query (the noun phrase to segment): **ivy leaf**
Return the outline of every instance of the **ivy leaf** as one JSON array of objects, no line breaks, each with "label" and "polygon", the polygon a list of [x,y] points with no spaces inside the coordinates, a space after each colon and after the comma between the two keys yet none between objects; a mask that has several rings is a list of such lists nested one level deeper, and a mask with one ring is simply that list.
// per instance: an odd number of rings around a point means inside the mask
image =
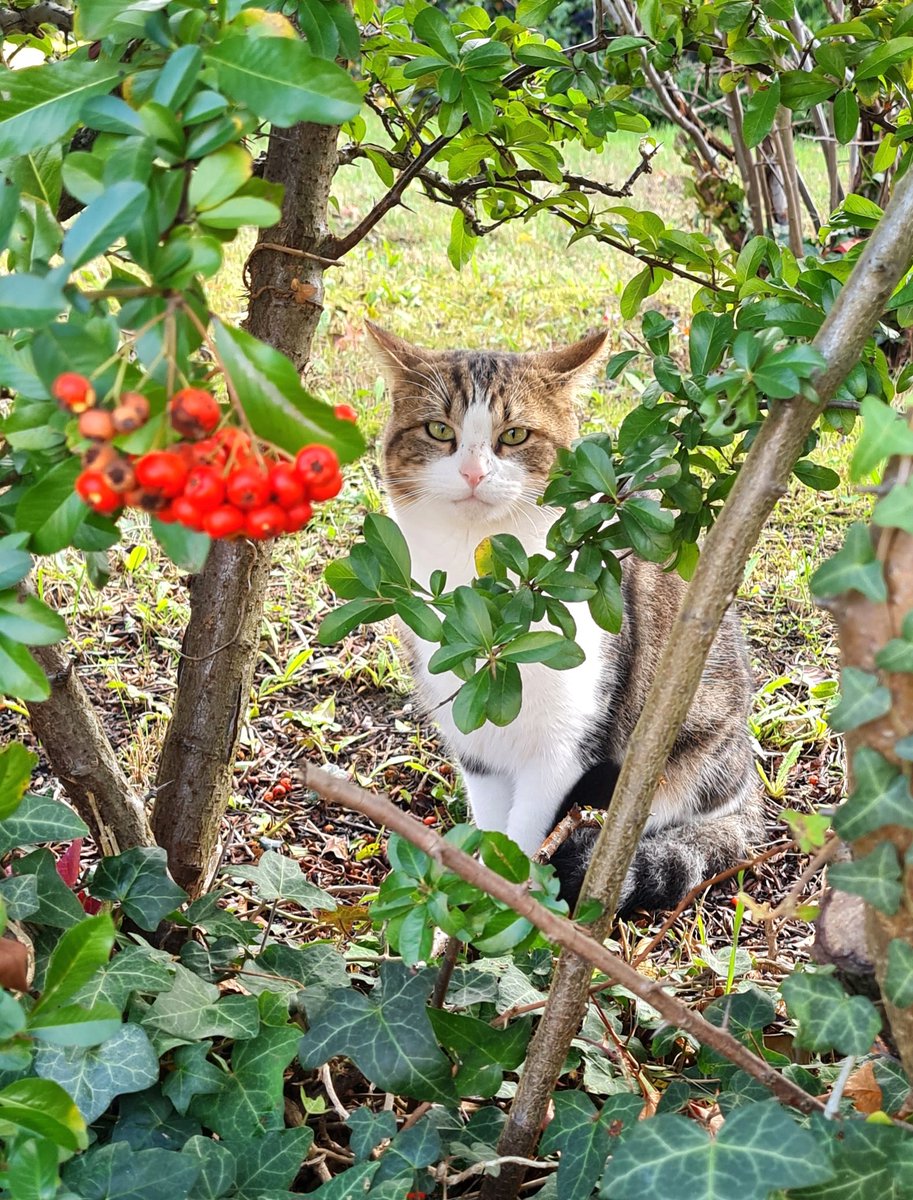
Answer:
[{"label": "ivy leaf", "polygon": [[290,1188],[314,1140],[313,1130],[306,1126],[296,1128],[278,1129],[240,1140],[229,1139],[225,1144],[233,1155],[236,1163],[236,1187],[239,1200],[260,1200],[264,1196],[283,1193]]},{"label": "ivy leaf", "polygon": [[442,1153],[442,1141],[434,1120],[427,1117],[415,1125],[398,1133],[382,1156],[372,1192],[381,1200],[385,1193],[393,1200],[398,1200],[402,1193],[401,1184],[388,1190],[383,1187],[384,1181],[401,1181],[414,1182],[415,1172],[433,1165],[440,1160]]},{"label": "ivy leaf", "polygon": [[867,528],[860,522],[855,522],[848,530],[844,544],[840,551],[822,564],[814,573],[810,582],[812,592],[817,596],[825,598],[853,590],[857,591],[876,603],[883,603],[887,598],[887,590],[883,575],[881,563],[877,560]]},{"label": "ivy leaf", "polygon": [[884,715],[891,710],[892,700],[890,689],[879,683],[877,676],[872,673],[852,667],[844,667],[841,673],[841,698],[829,715],[829,722],[832,728],[839,732],[855,729]]},{"label": "ivy leaf", "polygon": [[198,1040],[214,1037],[252,1038],[257,1033],[260,1023],[257,1001],[254,997],[239,995],[220,995],[219,989],[182,966],[177,964],[173,984],[170,990],[159,994],[144,1018],[144,1024],[185,1041]]},{"label": "ivy leaf", "polygon": [[767,87],[759,88],[747,100],[744,110],[743,132],[746,146],[750,149],[760,144],[770,133],[780,101],[780,80],[776,76]]},{"label": "ivy leaf", "polygon": [[31,916],[34,923],[61,929],[66,929],[82,920],[86,914],[76,896],[62,881],[57,871],[53,855],[47,849],[42,849],[15,861],[13,865],[15,877],[34,876],[36,883],[38,907]]},{"label": "ivy leaf", "polygon": [[[904,1200],[910,1191],[910,1181],[913,1176],[913,1150],[905,1130],[887,1125],[858,1120],[850,1120],[842,1122],[816,1122],[813,1126],[823,1143],[829,1133],[833,1179],[796,1194],[796,1200],[866,1200],[877,1197],[881,1200]],[[875,1069],[878,1074],[878,1063],[888,1060],[877,1060]]]},{"label": "ivy leaf", "polygon": [[23,920],[34,914],[39,906],[37,880],[35,876],[25,876],[10,876],[0,880],[0,902],[5,906],[7,916],[13,920]]},{"label": "ivy leaf", "polygon": [[[288,358],[240,329],[231,328],[216,319],[214,323],[215,342],[236,392],[254,431],[257,435],[293,454],[308,444],[316,442],[329,446],[343,462],[350,462],[364,450],[364,441],[355,423],[336,418],[330,406],[316,399],[302,387],[298,372]],[[287,39],[264,39],[249,40],[251,46],[272,46],[279,42],[290,44]]]},{"label": "ivy leaf", "polygon": [[349,1057],[372,1082],[387,1091],[433,1102],[454,1103],[457,1095],[451,1075],[451,1064],[439,1048],[427,1014],[426,1003],[433,976],[430,972],[411,973],[403,963],[391,960],[380,965],[380,984],[368,996],[351,988],[331,993],[331,1001],[315,1014],[299,1046],[299,1056],[304,1067],[311,1070],[339,1054]]},{"label": "ivy leaf", "polygon": [[873,522],[881,527],[898,528],[913,535],[913,479],[905,484],[894,484],[889,492],[876,503],[872,516]]},{"label": "ivy leaf", "polygon": [[95,1148],[70,1162],[64,1170],[64,1179],[67,1189],[83,1200],[160,1200],[165,1189],[169,1200],[187,1200],[200,1171],[199,1163],[192,1157],[161,1148],[151,1148],[135,1151],[123,1140]]},{"label": "ivy leaf", "polygon": [[847,841],[852,841],[886,825],[897,824],[913,829],[913,800],[907,780],[891,763],[876,751],[868,747],[862,747],[853,755],[854,790],[845,803],[837,809],[833,819],[834,830]]},{"label": "ivy leaf", "polygon": [[913,949],[907,941],[895,937],[888,946],[887,969],[884,981],[884,988],[887,999],[899,1009],[905,1009],[913,1005]]},{"label": "ivy leaf", "polygon": [[159,1074],[158,1058],[144,1030],[137,1024],[125,1024],[115,1035],[94,1048],[39,1046],[35,1053],[34,1068],[37,1076],[59,1083],[74,1100],[87,1123],[91,1123],[104,1113],[116,1096],[140,1091],[156,1082]]},{"label": "ivy leaf", "polygon": [[289,127],[301,121],[325,125],[340,125],[356,116],[361,108],[361,94],[348,73],[334,63],[314,56],[304,42],[295,37],[229,37],[209,47],[206,54],[207,62],[215,65],[221,90],[233,99],[248,106],[260,118],[280,127]]},{"label": "ivy leaf", "polygon": [[860,896],[882,912],[891,915],[897,912],[903,892],[901,871],[896,849],[892,842],[884,841],[865,856],[851,861],[834,863],[828,870],[828,879],[831,885],[843,891]]},{"label": "ivy leaf", "polygon": [[266,901],[289,900],[310,911],[333,911],[337,906],[335,899],[329,894],[307,881],[299,862],[275,851],[266,850],[256,865],[239,865],[230,867],[227,872],[234,877],[252,881],[259,897]]},{"label": "ivy leaf", "polygon": [[664,1200],[731,1200],[735,1194],[742,1200],[766,1200],[773,1190],[806,1186],[827,1179],[833,1174],[823,1147],[811,1133],[799,1127],[775,1101],[745,1104],[731,1114],[713,1139],[692,1121],[674,1115],[658,1116],[638,1124],[622,1142],[611,1158],[599,1194],[606,1200],[644,1200],[644,1196],[662,1196]]},{"label": "ivy leaf", "polygon": [[166,1076],[162,1084],[162,1092],[180,1114],[185,1115],[192,1100],[196,1095],[216,1094],[222,1088],[224,1072],[207,1059],[211,1045],[210,1041],[177,1047],[173,1055],[173,1068]]},{"label": "ivy leaf", "polygon": [[131,995],[153,995],[169,990],[172,985],[174,966],[171,956],[166,952],[144,944],[123,946],[107,964],[73,995],[74,1002],[87,1006],[108,1002],[122,1013]]},{"label": "ivy leaf", "polygon": [[47,842],[69,841],[89,834],[88,827],[69,806],[48,796],[25,794],[14,813],[3,820],[0,826],[0,853],[19,847]]},{"label": "ivy leaf", "polygon": [[5,822],[19,807],[24,793],[38,760],[37,755],[29,751],[20,742],[13,742],[0,751],[0,821]]},{"label": "ivy leaf", "polygon": [[199,1164],[199,1175],[192,1189],[190,1200],[219,1200],[227,1195],[232,1195],[236,1174],[236,1164],[234,1156],[223,1144],[209,1137],[196,1135],[188,1139],[183,1146],[181,1153]]},{"label": "ivy leaf", "polygon": [[513,1071],[522,1064],[531,1030],[530,1022],[526,1020],[511,1022],[507,1028],[497,1029],[479,1018],[466,1014],[428,1008],[428,1014],[432,1027],[439,1042],[454,1054],[461,1066],[456,1078],[456,1087],[461,1094],[488,1098],[495,1095],[503,1081],[504,1071]]},{"label": "ivy leaf", "polygon": [[800,1047],[819,1052],[833,1050],[842,1055],[863,1055],[868,1053],[881,1026],[881,1019],[873,1004],[861,995],[849,996],[832,976],[797,972],[782,981],[781,990],[790,1012],[800,1023],[795,1043]]},{"label": "ivy leaf", "polygon": [[366,1160],[371,1152],[384,1140],[392,1139],[396,1133],[396,1118],[394,1114],[386,1110],[375,1112],[368,1107],[363,1106],[350,1113],[347,1123],[352,1130],[349,1145],[357,1162]]},{"label": "ivy leaf", "polygon": [[913,433],[902,416],[888,404],[876,398],[865,396],[861,402],[862,429],[851,460],[850,471],[852,480],[859,481],[869,474],[885,459],[894,455],[908,455],[913,453]]},{"label": "ivy leaf", "polygon": [[119,902],[126,916],[145,930],[154,930],[167,915],[187,900],[187,893],[172,880],[168,872],[166,851],[160,847],[135,847],[116,856],[107,856],[102,859],[92,879],[90,888],[92,895],[100,899]]},{"label": "ivy leaf", "polygon": [[545,1155],[561,1152],[557,1180],[559,1196],[590,1196],[609,1154],[614,1152],[619,1136],[629,1132],[636,1122],[643,1108],[642,1098],[624,1093],[609,1097],[600,1111],[585,1092],[570,1090],[553,1094],[555,1115],[543,1134],[540,1153]]}]

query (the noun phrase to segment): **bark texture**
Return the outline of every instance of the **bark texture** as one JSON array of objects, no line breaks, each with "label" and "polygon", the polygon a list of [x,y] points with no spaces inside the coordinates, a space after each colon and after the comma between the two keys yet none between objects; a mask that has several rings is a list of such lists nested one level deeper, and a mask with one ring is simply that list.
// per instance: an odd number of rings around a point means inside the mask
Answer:
[{"label": "bark texture", "polygon": [[[711,645],[723,616],[737,592],[748,557],[778,499],[785,493],[793,465],[801,455],[806,437],[860,354],[894,288],[913,260],[913,176],[899,182],[892,200],[814,341],[826,364],[814,379],[818,403],[799,398],[775,405],[754,442],[722,512],[706,538],[701,557],[668,640],[641,717],[633,733],[611,805],[583,885],[582,898],[596,898],[604,904],[604,916],[593,925],[593,937],[604,939],[617,906],[623,880],[649,815],[652,801],[669,753],[694,696]],[[586,1006],[591,971],[588,963],[565,951],[559,961],[546,1007],[531,1046],[507,1123],[498,1144],[498,1154],[529,1157],[534,1150],[550,1096]],[[514,1200],[525,1169],[507,1165],[497,1179],[484,1182],[482,1200]]]},{"label": "bark texture", "polygon": [[105,854],[114,854],[136,846],[153,845],[153,837],[141,797],[135,793],[120,766],[98,714],[77,675],[72,661],[56,646],[33,647],[32,653],[48,676],[52,693],[46,701],[29,705],[30,722],[34,733],[42,744],[50,763],[77,811],[89,827],[96,842]]},{"label": "bark texture", "polygon": [[[219,861],[219,825],[229,799],[235,753],[257,660],[264,602],[270,573],[271,543],[236,542],[215,543],[204,568],[191,584],[191,618],[184,637],[174,712],[160,763],[153,828],[158,843],[166,848],[172,875],[193,897],[205,890]],[[337,128],[302,124],[291,129],[271,131],[264,177],[285,186],[281,223],[262,232],[246,267],[250,293],[247,330],[287,355],[301,371],[308,361],[311,341],[322,310],[324,264],[319,254],[327,235],[327,201],[337,162]]]}]

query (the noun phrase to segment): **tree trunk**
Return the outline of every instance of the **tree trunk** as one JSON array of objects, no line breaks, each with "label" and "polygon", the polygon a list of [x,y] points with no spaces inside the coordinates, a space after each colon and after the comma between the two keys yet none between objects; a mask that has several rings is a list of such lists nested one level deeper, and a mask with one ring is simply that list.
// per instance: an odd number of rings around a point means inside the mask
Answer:
[{"label": "tree trunk", "polygon": [[[581,899],[596,898],[604,904],[604,914],[590,927],[594,939],[603,940],[611,924],[626,873],[644,828],[666,760],[699,684],[706,658],[723,617],[740,585],[745,564],[776,502],[785,493],[793,466],[802,452],[807,435],[861,353],[892,291],[913,260],[913,177],[908,175],[897,186],[893,199],[813,342],[827,363],[814,380],[818,404],[799,398],[775,405],[756,438],[721,513],[708,533],[697,568],[671,631],[639,721],[635,727],[609,809],[583,885]],[[591,970],[578,956],[566,952],[560,957],[545,1010],[530,1050],[507,1123],[498,1144],[498,1154],[530,1157],[547,1112],[546,1106],[586,1007]],[[525,1169],[512,1164],[482,1185],[482,1200],[515,1200]]]},{"label": "tree trunk", "polygon": [[50,679],[51,689],[49,700],[28,705],[31,727],[46,753],[51,766],[103,853],[115,854],[133,847],[153,845],[153,838],[141,797],[136,795],[120,766],[98,714],[77,675],[71,660],[56,646],[33,647],[32,653]]},{"label": "tree trunk", "polygon": [[[191,584],[191,617],[184,637],[175,706],[160,762],[153,826],[157,841],[167,849],[170,869],[176,881],[194,897],[206,888],[219,860],[219,823],[228,803],[239,730],[245,714],[258,654],[263,607],[270,572],[271,544],[242,541],[215,543],[204,568]],[[286,130],[271,130],[264,177],[286,187],[281,223],[262,232],[247,264],[250,292],[247,330],[289,356],[300,371],[305,366],[322,307],[324,267],[318,254],[327,236],[327,202],[337,162],[337,128],[305,124]]]}]

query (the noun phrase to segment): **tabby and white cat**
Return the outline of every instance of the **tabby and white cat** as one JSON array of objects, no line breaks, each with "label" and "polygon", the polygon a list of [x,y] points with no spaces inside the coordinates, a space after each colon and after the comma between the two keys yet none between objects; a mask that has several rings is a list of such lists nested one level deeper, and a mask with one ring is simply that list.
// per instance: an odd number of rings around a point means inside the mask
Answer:
[{"label": "tabby and white cat", "polygon": [[[423,350],[369,324],[392,401],[392,413],[383,436],[384,474],[392,511],[410,547],[414,577],[425,585],[436,568],[446,571],[448,588],[467,583],[474,577],[474,550],[485,537],[504,531],[516,535],[529,553],[541,552],[555,513],[537,504],[559,446],[568,446],[579,433],[574,400],[604,359],[605,332],[563,349],[526,354]],[[488,724],[467,735],[456,729],[447,700],[461,684],[454,675],[430,675],[426,666],[435,646],[405,633],[420,699],[436,719],[464,775],[473,816],[480,828],[505,832],[531,856],[572,803],[607,808],[629,737],[640,712],[684,590],[679,576],[630,557],[623,564],[624,617],[620,634],[608,635],[593,622],[585,604],[573,605],[578,641],[587,656],[579,667],[559,672],[541,664],[522,665],[523,705],[518,719],[504,729]],[[739,860],[758,828],[759,798],[746,718],[752,683],[737,619],[731,612],[716,639],[693,707],[672,751],[647,827],[625,885],[621,909],[672,907],[693,885]],[[552,858],[568,900],[576,900],[597,831],[586,827],[577,831]]]}]

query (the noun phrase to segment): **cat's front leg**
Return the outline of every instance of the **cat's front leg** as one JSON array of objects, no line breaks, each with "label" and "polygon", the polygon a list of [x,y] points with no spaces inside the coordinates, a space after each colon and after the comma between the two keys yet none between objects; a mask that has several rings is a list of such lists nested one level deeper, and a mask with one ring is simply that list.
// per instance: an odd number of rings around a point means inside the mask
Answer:
[{"label": "cat's front leg", "polygon": [[528,760],[517,774],[514,785],[514,797],[507,822],[507,833],[529,856],[533,856],[540,848],[545,838],[552,830],[559,807],[573,786],[581,772],[580,763],[568,755],[556,760]]},{"label": "cat's front leg", "polygon": [[513,782],[508,776],[488,769],[469,760],[461,763],[463,777],[474,822],[478,828],[488,831],[507,832],[509,815],[514,795]]}]

